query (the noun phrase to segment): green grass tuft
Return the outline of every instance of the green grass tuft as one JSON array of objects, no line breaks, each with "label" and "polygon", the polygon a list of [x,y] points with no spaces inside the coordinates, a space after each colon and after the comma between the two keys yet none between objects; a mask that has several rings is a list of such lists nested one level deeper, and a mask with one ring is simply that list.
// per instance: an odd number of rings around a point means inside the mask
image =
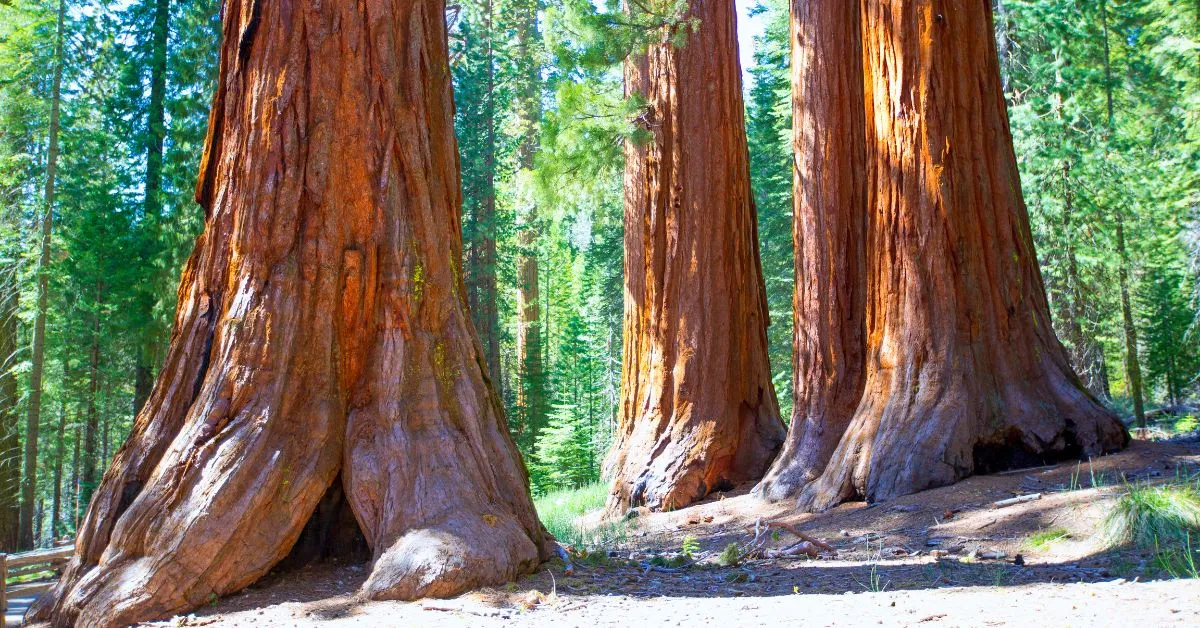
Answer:
[{"label": "green grass tuft", "polygon": [[1036,551],[1044,551],[1054,544],[1065,539],[1069,538],[1070,534],[1065,528],[1055,528],[1048,530],[1043,530],[1033,534],[1027,539],[1025,545],[1030,549]]},{"label": "green grass tuft", "polygon": [[1131,544],[1154,553],[1156,567],[1174,577],[1199,578],[1197,550],[1200,542],[1200,487],[1193,483],[1176,483],[1158,486],[1130,486],[1126,493],[1120,497],[1105,521],[1102,531],[1105,540],[1112,546]]},{"label": "green grass tuft", "polygon": [[1157,546],[1187,544],[1189,537],[1195,539],[1200,538],[1200,492],[1193,485],[1172,484],[1160,486],[1130,486],[1127,492],[1120,497],[1105,521],[1103,532],[1106,540],[1113,545],[1131,543],[1142,548],[1151,549]]},{"label": "green grass tuft", "polygon": [[582,549],[608,548],[621,545],[626,537],[626,523],[622,521],[605,522],[593,527],[586,527],[579,522],[580,517],[603,508],[608,494],[608,485],[597,483],[575,489],[567,489],[550,492],[535,498],[535,506],[541,520],[549,532],[557,538],[560,543]]}]

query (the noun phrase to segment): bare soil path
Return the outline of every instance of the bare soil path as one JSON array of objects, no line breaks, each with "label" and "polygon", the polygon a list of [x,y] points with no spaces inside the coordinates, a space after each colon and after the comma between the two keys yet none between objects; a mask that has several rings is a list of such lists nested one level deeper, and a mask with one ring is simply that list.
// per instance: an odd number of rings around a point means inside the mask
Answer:
[{"label": "bare soil path", "polygon": [[[320,565],[273,575],[241,594],[222,600],[192,616],[176,618],[166,624],[226,626],[481,626],[504,625],[559,626],[662,625],[705,626],[810,625],[814,626],[897,625],[930,626],[1200,626],[1200,580],[1161,579],[1151,555],[1136,549],[1108,549],[1096,532],[1125,482],[1186,477],[1200,468],[1200,444],[1138,442],[1127,451],[1091,461],[971,478],[956,485],[875,505],[847,504],[822,515],[797,515],[784,505],[764,505],[741,490],[674,513],[643,513],[629,521],[625,544],[579,561],[571,575],[556,561],[521,581],[448,600],[416,602],[360,602],[351,596],[368,572],[364,565]],[[787,547],[798,540],[776,522],[782,521],[837,548],[819,558],[749,559],[734,567],[716,565],[715,556],[730,543],[748,544],[759,526],[764,549]],[[703,561],[678,571],[645,569],[652,557],[675,558],[686,541]],[[1037,499],[997,509],[994,501],[1040,492]],[[1034,544],[1030,536],[1045,531],[1055,540]]]}]

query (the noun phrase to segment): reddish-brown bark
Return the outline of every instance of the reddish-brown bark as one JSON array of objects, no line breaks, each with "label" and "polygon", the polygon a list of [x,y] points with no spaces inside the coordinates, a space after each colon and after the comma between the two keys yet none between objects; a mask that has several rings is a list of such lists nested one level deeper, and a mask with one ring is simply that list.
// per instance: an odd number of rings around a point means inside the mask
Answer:
[{"label": "reddish-brown bark", "polygon": [[760,477],[785,436],[770,378],[766,335],[767,313],[750,185],[733,1],[729,0],[692,0],[689,15],[700,19],[699,31],[689,34],[683,48],[665,42],[651,46],[646,55],[626,64],[626,91],[646,97],[645,124],[654,137],[646,146],[628,143],[625,179],[625,270],[626,292],[621,416],[616,444],[605,468],[615,478],[608,510],[616,513],[634,504],[669,510],[685,506],[723,486]]},{"label": "reddish-brown bark", "polygon": [[989,6],[984,2],[864,0],[862,15],[869,180],[867,257],[866,380],[861,404],[823,474],[801,492],[800,507],[820,510],[855,496],[875,501],[957,481],[967,475],[1056,458],[1104,453],[1125,446],[1128,436],[1122,425],[1083,388],[1053,330],[1020,186],[1003,97]]},{"label": "reddish-brown bark", "polygon": [[793,366],[794,408],[791,426],[784,448],[756,491],[771,501],[794,497],[802,487],[820,475],[857,408],[863,390],[864,358],[866,196],[863,83],[860,14],[857,2],[842,0],[791,0],[793,110],[795,272]]},{"label": "reddish-brown bark", "polygon": [[178,613],[252,583],[286,556],[339,472],[355,517],[376,559],[363,593],[376,599],[449,595],[480,584],[504,582],[538,565],[546,543],[529,497],[527,475],[507,431],[467,310],[461,270],[460,195],[442,1],[434,0],[370,0],[366,3],[227,1],[220,74],[197,196],[207,211],[207,226],[183,272],[174,332],[162,375],[93,499],[77,540],[77,553],[56,589],[35,607],[31,617],[61,625],[119,625]]}]

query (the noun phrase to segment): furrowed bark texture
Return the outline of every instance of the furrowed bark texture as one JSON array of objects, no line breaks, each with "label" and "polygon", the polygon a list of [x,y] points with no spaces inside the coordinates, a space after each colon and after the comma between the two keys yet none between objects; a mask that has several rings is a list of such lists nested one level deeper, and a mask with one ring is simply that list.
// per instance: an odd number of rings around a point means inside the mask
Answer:
[{"label": "furrowed bark texture", "polygon": [[657,509],[681,508],[718,489],[760,477],[782,443],[784,431],[770,378],[766,338],[767,310],[757,243],[756,217],[751,195],[733,1],[729,0],[693,0],[690,11],[701,23],[682,49],[666,42],[652,46],[646,56],[627,64],[626,92],[644,95],[649,105],[644,121],[654,138],[645,146],[627,145],[625,236],[626,293],[621,417],[615,446],[605,468],[615,480],[609,502],[610,514],[641,504]]},{"label": "furrowed bark texture", "polygon": [[1124,446],[1129,438],[1123,426],[1082,387],[1053,331],[1020,186],[1002,92],[990,12],[986,2],[863,0],[863,40],[866,77],[867,151],[870,176],[867,253],[866,380],[861,405],[821,477],[803,489],[799,506],[819,511],[856,496],[875,502],[954,482],[968,475],[1066,457],[1101,454]]},{"label": "furrowed bark texture", "polygon": [[791,0],[794,174],[795,204],[793,229],[796,252],[794,310],[794,408],[791,427],[783,450],[756,491],[770,501],[794,498],[802,487],[820,475],[855,413],[863,390],[865,338],[865,239],[867,182],[865,172],[864,108],[860,11],[857,2],[844,0]]},{"label": "furrowed bark texture", "polygon": [[183,272],[174,332],[164,369],[130,436],[96,492],[77,540],[77,552],[56,589],[39,601],[31,617],[61,625],[118,625],[172,615],[248,586],[285,557],[339,472],[357,521],[376,558],[363,593],[376,599],[450,595],[481,584],[505,582],[537,566],[546,546],[528,492],[527,475],[507,431],[467,310],[461,273],[460,198],[443,9],[439,0],[369,0],[363,3],[229,1],[226,6],[220,77],[197,195],[208,214],[206,228]]}]

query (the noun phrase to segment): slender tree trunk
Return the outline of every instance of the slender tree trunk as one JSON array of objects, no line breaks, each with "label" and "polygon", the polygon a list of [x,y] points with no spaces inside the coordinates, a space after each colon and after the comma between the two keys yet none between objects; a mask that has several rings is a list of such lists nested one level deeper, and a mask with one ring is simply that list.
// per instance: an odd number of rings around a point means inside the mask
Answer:
[{"label": "slender tree trunk", "polygon": [[62,496],[63,454],[65,431],[66,402],[60,405],[59,421],[56,436],[54,466],[54,479],[51,518],[50,526],[52,539],[56,539],[61,535]]},{"label": "slender tree trunk", "polygon": [[1082,306],[1077,257],[1075,243],[1075,235],[1072,231],[1071,220],[1074,209],[1073,181],[1071,179],[1071,162],[1065,158],[1061,165],[1061,177],[1063,196],[1063,211],[1061,219],[1064,240],[1065,262],[1067,277],[1066,295],[1067,306],[1062,312],[1066,321],[1066,336],[1070,344],[1072,363],[1079,372],[1085,373],[1087,348],[1081,324]]},{"label": "slender tree trunk", "polygon": [[[517,355],[520,373],[517,405],[520,413],[519,438],[525,452],[532,452],[546,417],[546,385],[542,362],[543,349],[539,326],[538,209],[535,199],[530,194],[523,214],[519,240],[520,250],[517,261],[518,289],[518,316]],[[517,61],[520,66],[518,103],[518,113],[521,129],[521,141],[517,153],[518,168],[527,171],[533,170],[539,141],[538,124],[541,117],[540,53],[536,48],[540,41],[538,30],[538,0],[521,0],[514,7],[517,35]]]},{"label": "slender tree trunk", "polygon": [[19,437],[19,424],[18,405],[19,397],[17,377],[15,373],[18,329],[19,293],[16,277],[15,268],[6,268],[4,280],[0,284],[0,553],[11,553],[18,549],[18,537],[20,514],[21,444]]},{"label": "slender tree trunk", "polygon": [[608,504],[610,514],[643,504],[653,509],[677,509],[739,482],[760,479],[782,443],[785,431],[771,382],[766,331],[768,315],[758,245],[756,214],[751,193],[733,0],[691,0],[689,14],[700,21],[682,48],[671,44],[668,33],[643,56],[626,64],[626,92],[645,96],[648,106],[642,121],[654,137],[645,147],[629,141],[626,146],[625,199],[625,344],[622,389],[622,414],[614,448],[604,466],[614,483]]},{"label": "slender tree trunk", "polygon": [[497,36],[494,30],[494,6],[492,0],[483,0],[486,74],[483,114],[486,126],[484,141],[484,195],[474,217],[473,240],[469,256],[468,281],[471,313],[481,340],[488,374],[493,386],[500,390],[502,383],[500,365],[498,295],[497,283],[496,212],[496,121],[495,100],[496,96],[494,42]]},{"label": "slender tree trunk", "polygon": [[161,377],[88,508],[72,560],[55,590],[41,598],[29,617],[58,624],[115,625],[169,616],[247,587],[285,557],[337,477],[375,559],[361,595],[373,598],[445,597],[479,585],[504,583],[534,569],[549,549],[529,496],[527,475],[506,426],[468,310],[461,270],[460,192],[443,4],[436,0],[381,0],[368,5],[310,0],[282,3],[229,0],[225,6],[221,65],[197,196],[207,215],[205,231],[183,272],[176,323]]},{"label": "slender tree trunk", "polygon": [[1116,225],[1118,260],[1118,268],[1124,336],[1126,351],[1126,389],[1133,402],[1134,415],[1139,429],[1144,430],[1146,426],[1143,392],[1143,387],[1138,349],[1137,332],[1133,317],[1129,285],[1129,274],[1130,262],[1127,250],[1124,226],[1124,219],[1121,212],[1117,210],[1114,214]]},{"label": "slender tree trunk", "polygon": [[[160,236],[163,149],[165,134],[165,99],[170,0],[154,0],[155,10],[151,46],[150,96],[148,110],[148,129],[146,147],[146,175],[144,192],[143,217],[148,239],[156,246]],[[138,414],[148,397],[153,384],[155,361],[158,356],[156,327],[153,320],[153,309],[159,282],[152,281],[141,287],[143,291],[139,302],[141,321],[149,333],[145,333],[136,351],[134,413]],[[148,267],[155,268],[155,260],[151,259]]]},{"label": "slender tree trunk", "polygon": [[88,504],[96,488],[99,469],[99,418],[97,402],[99,387],[100,345],[100,311],[103,305],[103,288],[101,280],[97,277],[96,286],[96,301],[92,324],[92,337],[89,352],[89,380],[81,478],[81,503]]},{"label": "slender tree trunk", "polygon": [[79,417],[77,413],[76,418],[76,426],[74,430],[73,447],[71,467],[72,505],[72,528],[78,531],[84,507],[80,499],[80,489],[81,475],[80,471],[81,455],[82,430],[79,424]]},{"label": "slender tree trunk", "polygon": [[802,509],[821,510],[855,497],[878,501],[958,481],[965,476],[1084,454],[1095,455],[1122,447],[1129,437],[1121,424],[1083,388],[1053,330],[1021,190],[1002,91],[990,9],[986,2],[939,4],[935,6],[903,0],[864,0],[863,35],[865,53],[868,181],[866,352],[866,382],[860,406],[822,475],[804,489],[798,502]]},{"label": "slender tree trunk", "polygon": [[34,541],[33,546],[38,547],[43,546],[45,542],[44,533],[45,535],[45,501],[43,496],[39,495],[37,500],[36,511],[34,537]]},{"label": "slender tree trunk", "polygon": [[1066,313],[1068,338],[1071,344],[1071,362],[1081,377],[1087,389],[1094,395],[1101,398],[1109,398],[1109,387],[1103,363],[1105,358],[1102,347],[1093,335],[1084,329],[1083,322],[1088,320],[1090,311],[1079,268],[1075,234],[1072,229],[1072,218],[1075,211],[1074,200],[1074,183],[1071,177],[1071,162],[1064,159],[1062,166],[1064,205],[1062,221],[1065,249],[1069,304]]},{"label": "slender tree trunk", "polygon": [[854,415],[864,384],[866,255],[865,251],[867,182],[864,176],[866,156],[860,10],[857,3],[844,0],[791,0],[794,176],[795,202],[793,233],[796,251],[795,269],[793,369],[794,407],[791,428],[783,450],[757,490],[770,501],[796,497],[801,488],[820,475]]},{"label": "slender tree trunk", "polygon": [[1168,355],[1166,359],[1166,366],[1165,381],[1167,388],[1169,404],[1173,406],[1179,404],[1180,400],[1177,391],[1174,355]]},{"label": "slender tree trunk", "polygon": [[1007,95],[1010,91],[1012,63],[1012,43],[1011,24],[1007,7],[1004,0],[992,0],[995,25],[995,29],[1000,67],[1002,93]]},{"label": "slender tree trunk", "polygon": [[25,454],[20,521],[20,546],[29,548],[34,543],[33,526],[34,502],[37,484],[38,433],[40,422],[43,371],[44,365],[46,318],[48,307],[48,282],[55,196],[56,172],[59,148],[58,140],[61,93],[65,12],[65,0],[60,0],[57,19],[55,53],[55,67],[52,82],[49,139],[46,169],[45,200],[38,274],[38,299],[35,317],[31,355],[30,387],[26,428]]},{"label": "slender tree trunk", "polygon": [[[1129,283],[1130,261],[1126,244],[1123,212],[1118,210],[1112,212],[1116,225],[1116,232],[1123,327],[1126,352],[1126,389],[1133,401],[1134,413],[1139,429],[1144,430],[1146,426],[1141,370],[1138,349],[1137,332],[1132,312]],[[1100,4],[1103,41],[1104,69],[1108,140],[1111,141],[1114,129],[1114,104],[1113,85],[1107,14],[1107,0],[1101,0]]]},{"label": "slender tree trunk", "polygon": [[110,428],[111,422],[108,413],[104,412],[101,419],[101,449],[100,464],[102,468],[106,464],[110,456]]}]

